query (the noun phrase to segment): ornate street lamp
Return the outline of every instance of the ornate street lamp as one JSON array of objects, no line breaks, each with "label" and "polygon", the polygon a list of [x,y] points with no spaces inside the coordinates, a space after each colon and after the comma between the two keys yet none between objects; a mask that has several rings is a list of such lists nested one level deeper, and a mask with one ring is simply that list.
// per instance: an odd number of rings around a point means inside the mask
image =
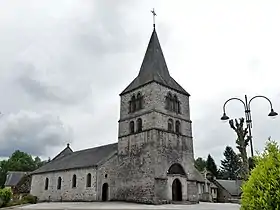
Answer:
[{"label": "ornate street lamp", "polygon": [[252,157],[254,156],[252,140],[252,131],[251,133],[252,123],[251,112],[250,105],[252,100],[256,98],[263,98],[267,100],[270,104],[270,111],[268,115],[268,116],[272,117],[276,117],[278,115],[274,110],[271,102],[267,97],[259,95],[255,96],[248,101],[247,99],[247,95],[245,95],[245,102],[242,100],[238,98],[231,98],[226,101],[223,106],[223,115],[221,118],[221,120],[225,121],[230,119],[229,118],[226,114],[226,110],[225,108],[227,103],[232,100],[237,100],[241,102],[244,106],[245,111],[245,115],[246,123],[248,128],[250,144],[251,149],[251,153]]}]

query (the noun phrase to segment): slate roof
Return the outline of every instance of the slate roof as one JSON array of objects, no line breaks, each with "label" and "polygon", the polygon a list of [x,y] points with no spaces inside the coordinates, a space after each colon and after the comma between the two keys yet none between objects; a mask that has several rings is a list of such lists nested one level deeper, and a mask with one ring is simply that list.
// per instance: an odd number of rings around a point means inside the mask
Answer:
[{"label": "slate roof", "polygon": [[104,145],[102,146],[78,151],[70,153],[62,157],[54,159],[50,162],[38,169],[32,172],[32,174],[37,174],[55,171],[68,170],[68,169],[83,168],[94,166],[98,166],[104,159],[116,152],[117,152],[118,145],[119,144],[116,143],[112,144]]},{"label": "slate roof", "polygon": [[158,83],[169,88],[177,91],[185,95],[189,96],[189,93],[188,93],[170,76],[164,56],[161,48],[157,34],[155,29],[154,29],[149,42],[138,76],[130,83],[120,95],[122,95],[131,91],[135,90],[135,89],[153,81]]},{"label": "slate roof", "polygon": [[60,158],[69,154],[73,153],[73,151],[70,147],[70,144],[67,144],[67,147],[63,150],[56,156],[52,159],[54,160]]},{"label": "slate roof", "polygon": [[205,183],[203,182],[205,182],[204,176],[194,167],[196,166],[191,165],[187,168],[189,169],[186,171],[188,175],[188,180],[196,181],[201,182]]},{"label": "slate roof", "polygon": [[7,187],[16,186],[20,181],[27,173],[28,172],[14,171],[8,171],[5,183],[4,185]]},{"label": "slate roof", "polygon": [[241,192],[241,183],[242,185],[241,181],[237,180],[238,181],[234,180],[224,180],[219,179],[215,180],[215,181],[226,190],[233,196],[239,196]]}]

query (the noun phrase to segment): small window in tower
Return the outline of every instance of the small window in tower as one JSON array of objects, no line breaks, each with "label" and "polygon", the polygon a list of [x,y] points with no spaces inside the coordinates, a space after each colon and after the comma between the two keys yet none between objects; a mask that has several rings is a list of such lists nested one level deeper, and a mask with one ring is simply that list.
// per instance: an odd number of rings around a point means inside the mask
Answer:
[{"label": "small window in tower", "polygon": [[178,113],[179,112],[179,108],[178,105],[179,105],[177,96],[175,94],[173,98],[174,99],[173,102],[173,106],[174,110],[173,108],[174,112]]},{"label": "small window in tower", "polygon": [[133,112],[132,111],[132,101],[129,101],[129,113]]},{"label": "small window in tower", "polygon": [[134,121],[131,121],[129,124],[130,133],[134,133],[135,132],[134,125]]},{"label": "small window in tower", "polygon": [[130,103],[131,109],[130,107],[131,112],[135,112],[136,110],[136,98],[134,94],[131,99]]},{"label": "small window in tower", "polygon": [[171,111],[172,97],[171,93],[169,92],[166,97],[166,109]]},{"label": "small window in tower", "polygon": [[142,130],[142,120],[143,119],[139,118],[137,120],[137,132],[141,132]]},{"label": "small window in tower", "polygon": [[176,102],[178,103],[177,107],[178,105],[178,113],[181,114],[181,112],[180,101]]},{"label": "small window in tower", "polygon": [[45,190],[48,190],[49,183],[49,179],[47,177],[45,180]]},{"label": "small window in tower", "polygon": [[177,120],[176,123],[175,128],[175,132],[179,134],[180,132],[181,134],[181,128],[180,121]]},{"label": "small window in tower", "polygon": [[170,118],[168,121],[168,131],[174,131],[174,129],[173,126],[174,128],[173,122],[172,118],[171,120]]},{"label": "small window in tower", "polygon": [[77,180],[75,173],[72,178],[72,188],[75,188],[76,186],[76,178]]},{"label": "small window in tower", "polygon": [[174,103],[174,97],[172,95],[171,97],[170,110],[174,112],[175,108]]},{"label": "small window in tower", "polygon": [[138,92],[137,97],[136,101],[137,99],[136,106],[136,110],[139,110],[143,108],[143,98],[140,92]]}]

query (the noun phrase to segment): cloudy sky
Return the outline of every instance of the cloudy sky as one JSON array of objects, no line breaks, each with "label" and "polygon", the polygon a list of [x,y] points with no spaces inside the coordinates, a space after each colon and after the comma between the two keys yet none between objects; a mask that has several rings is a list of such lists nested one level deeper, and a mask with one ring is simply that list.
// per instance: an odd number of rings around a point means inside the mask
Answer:
[{"label": "cloudy sky", "polygon": [[[258,94],[265,95],[272,100],[275,111],[280,112],[280,85],[279,81],[280,71],[280,1],[237,1],[206,1],[193,1],[109,0],[40,0],[27,0],[23,1],[9,0],[0,0],[0,110],[2,114],[0,118],[0,157],[8,157],[16,148],[43,157],[52,157],[69,143],[74,150],[115,142],[117,139],[120,99],[118,94],[125,88],[138,73],[152,30],[152,16],[150,11],[154,6],[157,13],[156,27],[170,73],[191,95],[190,100],[195,152],[195,156],[206,157],[210,152],[219,165],[226,144],[234,147],[235,135],[228,125],[220,121],[223,103],[230,97],[242,97],[247,94],[249,98]],[[254,123],[253,128],[254,145],[256,150],[261,150],[268,136],[280,142],[280,117],[273,120],[268,118],[269,104],[263,99],[255,99],[251,105]],[[228,115],[239,118],[244,115],[242,104],[233,100],[227,107]]]}]

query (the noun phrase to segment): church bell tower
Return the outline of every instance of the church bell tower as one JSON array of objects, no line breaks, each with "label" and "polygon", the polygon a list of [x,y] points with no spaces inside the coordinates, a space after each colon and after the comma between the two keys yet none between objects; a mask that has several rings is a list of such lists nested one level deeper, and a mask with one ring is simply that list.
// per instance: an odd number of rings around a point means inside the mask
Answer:
[{"label": "church bell tower", "polygon": [[181,196],[182,200],[188,200],[197,192],[187,192],[189,186],[186,181],[189,179],[194,179],[194,173],[193,160],[194,162],[192,131],[190,116],[189,101],[189,93],[182,88],[170,75],[160,44],[157,33],[154,26],[140,70],[137,76],[124,90],[120,95],[121,99],[118,140],[118,152],[120,173],[118,174],[119,180],[118,200],[129,200],[150,203],[160,203],[167,200],[172,200],[172,178],[174,173],[183,177],[182,183],[185,187]]}]

